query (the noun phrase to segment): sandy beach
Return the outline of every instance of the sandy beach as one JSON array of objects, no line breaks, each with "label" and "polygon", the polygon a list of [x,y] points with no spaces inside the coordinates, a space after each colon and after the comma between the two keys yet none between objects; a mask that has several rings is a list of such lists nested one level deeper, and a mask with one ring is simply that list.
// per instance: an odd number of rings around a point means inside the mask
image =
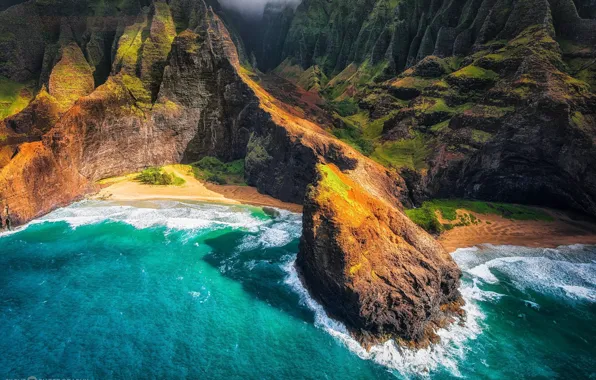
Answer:
[{"label": "sandy beach", "polygon": [[[467,226],[457,227],[441,234],[438,239],[449,252],[462,248],[481,244],[510,245],[534,247],[556,247],[561,245],[582,244],[596,244],[596,223],[566,212],[543,209],[553,217],[554,221],[510,220],[497,215],[485,215],[468,212],[475,215],[482,222]],[[132,201],[162,199],[188,200],[232,204],[245,204],[280,208],[299,213],[302,212],[302,206],[298,204],[283,202],[272,197],[258,192],[255,187],[232,185],[218,185],[202,182],[196,179],[187,165],[171,165],[163,167],[165,171],[184,179],[185,183],[180,186],[163,186],[145,185],[135,180],[137,173],[100,181],[102,190],[90,198],[95,199],[106,199],[120,201]]]},{"label": "sandy beach", "polygon": [[582,244],[596,244],[596,224],[582,217],[566,212],[549,209],[542,209],[553,217],[554,221],[518,220],[510,220],[497,215],[486,215],[469,212],[482,221],[477,224],[454,228],[441,234],[438,239],[449,252],[462,248],[475,246],[481,244],[506,245],[552,248],[563,245]]},{"label": "sandy beach", "polygon": [[97,199],[121,201],[131,201],[165,199],[186,200],[233,204],[245,204],[274,207],[288,210],[294,212],[302,213],[302,206],[298,204],[283,202],[272,197],[258,192],[256,188],[247,186],[223,185],[206,184],[196,179],[187,165],[170,165],[162,168],[167,172],[175,175],[185,180],[184,184],[180,186],[165,186],[147,185],[135,180],[137,173],[106,179],[99,182],[102,187],[101,191],[91,196],[90,199]]}]

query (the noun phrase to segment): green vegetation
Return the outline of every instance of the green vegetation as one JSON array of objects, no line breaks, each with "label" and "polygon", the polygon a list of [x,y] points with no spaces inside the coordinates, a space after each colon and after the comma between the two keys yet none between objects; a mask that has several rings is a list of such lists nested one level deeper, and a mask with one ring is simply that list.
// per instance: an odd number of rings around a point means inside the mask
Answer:
[{"label": "green vegetation", "polygon": [[143,84],[141,80],[135,76],[127,75],[126,74],[122,76],[122,81],[129,93],[134,99],[138,107],[150,108],[151,102],[151,96],[149,92]]},{"label": "green vegetation", "polygon": [[71,43],[61,49],[61,59],[52,70],[49,81],[49,90],[51,95],[55,98],[59,105],[61,111],[65,111],[72,107],[78,99],[91,93],[94,89],[93,69],[91,68],[79,46],[75,43]]},{"label": "green vegetation", "polygon": [[446,229],[438,219],[433,208],[426,206],[427,201],[422,207],[414,209],[405,210],[405,213],[412,221],[425,230],[430,233],[437,234],[442,232]]},{"label": "green vegetation", "polygon": [[300,75],[297,80],[297,85],[302,88],[308,91],[319,91],[328,83],[328,79],[318,66],[311,66]]},{"label": "green vegetation", "polygon": [[136,177],[136,180],[145,184],[152,185],[157,185],[164,186],[169,185],[180,186],[184,184],[185,180],[173,174],[168,173],[163,170],[163,168],[156,167],[152,167],[144,170]]},{"label": "green vegetation", "polygon": [[149,38],[145,39],[143,42],[141,54],[140,77],[147,88],[151,89],[152,94],[155,98],[159,89],[159,83],[161,80],[163,68],[165,67],[165,62],[171,49],[171,45],[176,35],[176,28],[168,4],[164,2],[155,2],[154,7],[155,11],[151,22]]},{"label": "green vegetation", "polygon": [[131,74],[135,73],[143,42],[142,37],[143,31],[147,26],[147,17],[145,16],[143,20],[128,26],[125,28],[123,33],[118,42],[118,47],[116,53],[115,61],[122,70]]},{"label": "green vegetation", "polygon": [[348,202],[352,204],[354,203],[349,197],[349,192],[353,189],[341,179],[331,166],[327,165],[318,165],[318,168],[323,177],[320,186],[322,195],[327,197],[333,194],[337,194]]},{"label": "green vegetation", "polygon": [[579,127],[582,128],[586,128],[584,127],[588,124],[584,115],[580,112],[576,111],[571,116],[571,118],[574,124]]},{"label": "green vegetation", "polygon": [[439,82],[434,79],[430,79],[412,76],[405,76],[407,77],[400,78],[393,82],[390,86],[397,88],[409,88],[413,89],[422,90],[433,85],[434,83]]},{"label": "green vegetation", "polygon": [[340,101],[335,102],[331,102],[330,105],[340,116],[344,117],[353,115],[358,113],[359,109],[357,104],[352,98],[347,98]]},{"label": "green vegetation", "polygon": [[[455,227],[464,226],[483,222],[469,212],[485,215],[492,214],[501,216],[508,219],[517,220],[529,220],[550,221],[554,219],[545,212],[539,209],[527,206],[511,204],[478,201],[462,200],[457,199],[453,200],[442,200],[438,199],[424,202],[420,208],[409,209],[404,212],[410,219],[428,232],[437,234]],[[450,223],[441,223],[439,216],[444,220]],[[459,214],[456,210],[462,210]]]},{"label": "green vegetation", "polygon": [[370,157],[384,166],[399,168],[406,167],[417,170],[423,169],[427,167],[426,159],[430,153],[430,148],[427,140],[422,134],[418,134],[414,139],[405,139],[394,141],[388,141],[377,146]]},{"label": "green vegetation", "polygon": [[491,139],[492,138],[492,134],[481,130],[473,129],[471,130],[472,136],[472,140],[477,143],[484,143]]},{"label": "green vegetation", "polygon": [[469,65],[459,70],[452,74],[455,78],[469,78],[490,80],[494,80],[498,78],[498,74],[490,70],[486,70],[477,66]]},{"label": "green vegetation", "polygon": [[448,128],[451,118],[442,122],[438,123],[434,125],[430,128],[431,132],[436,133],[438,133]]},{"label": "green vegetation", "polygon": [[7,117],[16,114],[25,108],[33,98],[33,94],[32,85],[15,82],[3,77],[0,77],[0,121]]},{"label": "green vegetation", "polygon": [[350,145],[359,151],[364,155],[369,156],[375,149],[372,141],[363,137],[363,134],[361,130],[353,125],[347,123],[345,128],[340,128],[334,129],[333,133],[336,137]]},{"label": "green vegetation", "polygon": [[203,180],[221,185],[229,184],[240,185],[246,185],[244,178],[244,160],[240,159],[232,162],[225,163],[214,157],[207,156],[197,162],[192,164],[194,176],[198,179]]}]

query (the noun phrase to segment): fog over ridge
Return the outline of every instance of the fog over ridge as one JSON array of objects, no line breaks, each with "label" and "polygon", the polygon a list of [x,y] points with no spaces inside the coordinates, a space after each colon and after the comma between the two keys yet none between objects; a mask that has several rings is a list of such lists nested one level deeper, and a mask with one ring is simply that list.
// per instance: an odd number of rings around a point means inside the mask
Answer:
[{"label": "fog over ridge", "polygon": [[270,3],[279,4],[288,4],[293,6],[297,6],[302,0],[218,0],[222,7],[234,10],[239,12],[248,17],[261,17],[266,4]]}]

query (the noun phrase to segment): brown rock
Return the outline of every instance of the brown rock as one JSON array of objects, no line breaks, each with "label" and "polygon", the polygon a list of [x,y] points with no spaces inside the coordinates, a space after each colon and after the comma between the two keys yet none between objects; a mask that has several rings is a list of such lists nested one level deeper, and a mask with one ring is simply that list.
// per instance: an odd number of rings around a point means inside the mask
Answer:
[{"label": "brown rock", "polygon": [[441,245],[407,218],[398,208],[383,200],[372,196],[357,183],[344,174],[335,165],[318,165],[318,180],[309,190],[304,204],[303,231],[297,265],[305,284],[314,298],[321,302],[331,316],[343,321],[356,338],[367,345],[393,338],[423,347],[436,338],[433,330],[445,319],[458,310],[462,302],[458,289],[461,273],[455,263]]}]

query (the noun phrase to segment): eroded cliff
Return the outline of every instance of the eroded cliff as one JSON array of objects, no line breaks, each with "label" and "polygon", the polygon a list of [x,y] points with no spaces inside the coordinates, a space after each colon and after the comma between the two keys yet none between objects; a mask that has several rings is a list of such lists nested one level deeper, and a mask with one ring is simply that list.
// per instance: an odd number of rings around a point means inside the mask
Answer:
[{"label": "eroded cliff", "polygon": [[435,330],[449,324],[462,314],[460,307],[463,302],[458,291],[460,270],[441,245],[412,222],[394,205],[373,195],[333,164],[319,164],[317,168],[317,180],[309,189],[304,206],[304,228],[297,265],[311,294],[324,305],[329,314],[345,322],[350,331],[366,346],[392,338],[409,346],[425,346],[438,340]]},{"label": "eroded cliff", "polygon": [[[264,34],[277,36],[271,41],[263,41],[263,46],[280,46],[279,65],[273,72],[312,93],[319,94],[335,120],[330,129],[334,135],[386,167],[397,169],[406,181],[414,204],[433,197],[458,197],[572,208],[596,216],[596,188],[594,184],[596,149],[593,138],[595,132],[596,28],[593,3],[573,0],[469,0],[465,1],[309,0],[302,3],[289,19],[277,8],[268,8],[266,17],[287,20],[288,25],[266,24]],[[282,43],[278,43],[279,35],[285,35]],[[277,28],[277,34],[268,28]]]},{"label": "eroded cliff", "polygon": [[[207,4],[201,0],[171,5],[158,1],[139,9],[138,15],[118,21],[111,53],[110,74],[102,84],[96,83],[100,55],[89,53],[99,38],[91,38],[81,47],[76,31],[65,18],[60,21],[58,45],[51,47],[52,57],[44,60],[47,67],[49,86],[49,92],[42,88],[23,111],[3,120],[0,126],[11,139],[2,144],[12,151],[4,156],[0,176],[0,199],[9,205],[14,223],[23,223],[95,190],[97,180],[151,166],[177,162],[190,162],[212,154],[226,160],[245,158],[246,182],[280,199],[302,203],[306,198],[305,229],[298,262],[305,284],[335,317],[346,322],[355,335],[368,344],[391,338],[423,345],[434,338],[432,330],[448,321],[447,309],[457,311],[461,301],[457,289],[460,273],[451,259],[430,236],[413,225],[401,211],[401,200],[407,199],[404,182],[396,173],[369,159],[316,124],[297,115],[292,108],[276,99],[260,86],[258,75],[241,66],[236,47],[224,23]],[[327,261],[342,261],[350,264],[328,272]],[[110,35],[94,23],[86,26],[99,36]],[[331,292],[342,299],[342,308],[337,308]],[[193,18],[182,18],[174,9],[182,9]],[[326,170],[340,180],[324,177]]]}]

